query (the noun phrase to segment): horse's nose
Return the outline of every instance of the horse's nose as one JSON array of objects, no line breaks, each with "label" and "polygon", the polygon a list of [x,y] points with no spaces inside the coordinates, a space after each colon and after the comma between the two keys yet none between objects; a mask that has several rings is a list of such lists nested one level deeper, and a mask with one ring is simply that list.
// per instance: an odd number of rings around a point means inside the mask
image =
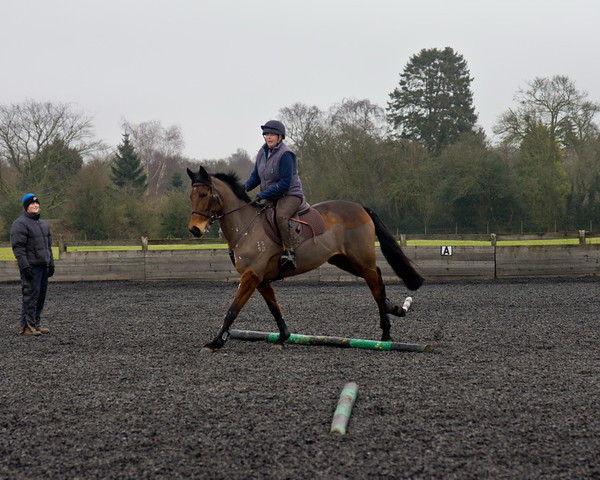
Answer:
[{"label": "horse's nose", "polygon": [[201,231],[197,226],[194,226],[188,230],[196,237],[200,237],[202,236],[202,232]]}]

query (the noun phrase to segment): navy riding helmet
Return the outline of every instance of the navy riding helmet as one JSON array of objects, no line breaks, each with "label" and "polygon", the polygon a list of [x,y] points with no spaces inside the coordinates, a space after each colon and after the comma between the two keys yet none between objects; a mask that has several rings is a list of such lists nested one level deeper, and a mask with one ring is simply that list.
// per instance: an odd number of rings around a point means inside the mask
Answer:
[{"label": "navy riding helmet", "polygon": [[260,126],[262,130],[263,135],[267,133],[272,133],[283,136],[281,138],[285,138],[286,129],[283,123],[277,120],[271,120]]}]

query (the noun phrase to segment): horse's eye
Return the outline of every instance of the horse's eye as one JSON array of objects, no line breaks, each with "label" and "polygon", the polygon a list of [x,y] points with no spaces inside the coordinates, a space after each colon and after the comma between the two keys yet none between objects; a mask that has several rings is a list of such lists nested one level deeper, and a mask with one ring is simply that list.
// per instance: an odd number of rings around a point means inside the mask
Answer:
[{"label": "horse's eye", "polygon": [[200,199],[201,198],[205,198],[207,195],[207,193],[201,193],[203,194],[199,194]]}]

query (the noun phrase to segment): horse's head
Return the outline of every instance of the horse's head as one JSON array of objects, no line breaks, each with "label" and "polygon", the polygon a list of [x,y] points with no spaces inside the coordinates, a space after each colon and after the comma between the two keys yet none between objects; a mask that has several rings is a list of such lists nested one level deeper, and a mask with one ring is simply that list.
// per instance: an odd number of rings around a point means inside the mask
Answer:
[{"label": "horse's head", "polygon": [[218,214],[222,207],[215,191],[212,179],[204,167],[200,167],[198,172],[192,172],[188,167],[187,171],[192,183],[192,190],[190,194],[191,204],[192,208],[190,221],[188,227],[189,230],[194,236],[199,237],[208,230],[213,221],[218,218]]},{"label": "horse's head", "polygon": [[[236,173],[217,173],[210,176],[204,168],[200,167],[198,172],[187,171],[192,181],[192,191],[190,195],[192,206],[190,222],[188,228],[192,234],[199,237],[206,231],[215,220],[221,219],[227,215],[241,210],[251,202],[244,187],[240,184]],[[224,212],[224,208],[229,210]]]}]

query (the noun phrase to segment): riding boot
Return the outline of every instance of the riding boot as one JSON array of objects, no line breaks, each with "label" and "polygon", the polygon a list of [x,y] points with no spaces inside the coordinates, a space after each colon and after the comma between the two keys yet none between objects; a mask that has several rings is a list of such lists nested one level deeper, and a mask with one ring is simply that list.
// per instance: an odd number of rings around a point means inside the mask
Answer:
[{"label": "riding boot", "polygon": [[281,270],[295,270],[296,266],[294,244],[294,237],[293,230],[288,219],[286,228],[280,228],[280,230],[283,246],[284,244],[284,254],[280,257],[279,262],[279,266]]}]

